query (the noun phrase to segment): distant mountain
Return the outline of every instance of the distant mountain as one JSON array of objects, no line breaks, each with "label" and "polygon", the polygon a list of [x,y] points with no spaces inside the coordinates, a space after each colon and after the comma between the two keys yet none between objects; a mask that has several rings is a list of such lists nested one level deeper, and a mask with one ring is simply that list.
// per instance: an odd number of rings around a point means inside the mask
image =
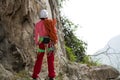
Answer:
[{"label": "distant mountain", "polygon": [[120,35],[117,36],[111,39],[108,43],[108,45],[113,49],[113,53],[115,50],[116,53],[120,53]]},{"label": "distant mountain", "polygon": [[109,40],[109,41],[106,46],[102,49],[98,51],[93,55],[92,56],[93,60],[100,62],[100,63],[110,65],[114,67],[120,71],[120,35],[116,36]]}]

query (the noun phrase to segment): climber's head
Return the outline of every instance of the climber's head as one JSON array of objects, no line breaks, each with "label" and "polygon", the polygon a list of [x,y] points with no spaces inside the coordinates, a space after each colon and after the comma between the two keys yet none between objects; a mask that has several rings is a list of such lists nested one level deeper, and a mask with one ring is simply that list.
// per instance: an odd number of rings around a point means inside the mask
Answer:
[{"label": "climber's head", "polygon": [[48,18],[48,11],[46,9],[42,9],[40,12],[40,18],[43,19]]}]

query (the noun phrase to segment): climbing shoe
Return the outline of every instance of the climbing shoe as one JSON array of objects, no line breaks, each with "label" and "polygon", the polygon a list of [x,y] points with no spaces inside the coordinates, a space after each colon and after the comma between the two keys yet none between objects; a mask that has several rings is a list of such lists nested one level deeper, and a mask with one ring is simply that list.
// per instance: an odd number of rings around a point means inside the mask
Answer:
[{"label": "climbing shoe", "polygon": [[49,78],[49,80],[56,80],[53,78]]},{"label": "climbing shoe", "polygon": [[39,78],[34,78],[31,80],[42,80]]},{"label": "climbing shoe", "polygon": [[33,80],[38,80],[35,78],[33,78]]}]

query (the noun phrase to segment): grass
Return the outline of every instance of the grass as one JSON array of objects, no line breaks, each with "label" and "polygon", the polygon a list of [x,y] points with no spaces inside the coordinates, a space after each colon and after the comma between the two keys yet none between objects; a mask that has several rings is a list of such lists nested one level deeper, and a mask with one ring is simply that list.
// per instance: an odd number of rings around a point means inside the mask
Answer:
[{"label": "grass", "polygon": [[101,64],[100,65],[99,60],[95,61],[93,61],[89,55],[85,55],[83,59],[80,63],[87,64],[89,66],[100,66]]}]

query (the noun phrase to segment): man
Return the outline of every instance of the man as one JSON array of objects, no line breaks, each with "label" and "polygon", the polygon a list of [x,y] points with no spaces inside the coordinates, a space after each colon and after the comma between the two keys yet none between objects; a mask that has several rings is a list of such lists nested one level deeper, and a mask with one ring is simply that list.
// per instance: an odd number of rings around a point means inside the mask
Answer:
[{"label": "man", "polygon": [[37,52],[38,53],[37,55],[37,59],[34,66],[33,74],[32,76],[33,80],[37,80],[39,74],[41,70],[42,63],[45,52],[46,52],[47,56],[48,70],[48,74],[49,80],[54,80],[54,78],[56,75],[55,76],[54,61],[54,46],[57,42],[57,36],[56,31],[57,33],[55,26],[55,21],[50,19],[48,19],[48,14],[47,10],[43,9],[42,11],[41,9],[40,15],[40,19],[41,19],[37,24],[36,22],[35,28],[35,32],[34,30],[35,34],[35,42],[36,44],[39,48]]}]

